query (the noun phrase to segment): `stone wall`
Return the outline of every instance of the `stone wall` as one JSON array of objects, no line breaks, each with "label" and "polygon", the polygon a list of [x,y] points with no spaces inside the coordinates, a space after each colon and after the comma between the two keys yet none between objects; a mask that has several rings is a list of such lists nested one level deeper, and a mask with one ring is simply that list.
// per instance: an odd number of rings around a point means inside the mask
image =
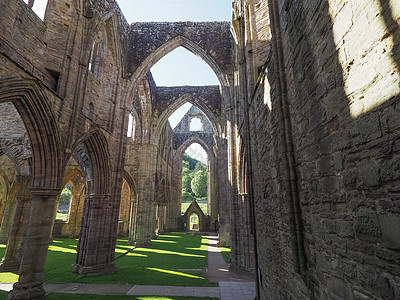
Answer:
[{"label": "stone wall", "polygon": [[[257,263],[259,270],[259,295],[263,299],[397,299],[400,294],[399,251],[399,233],[400,212],[398,206],[399,174],[396,169],[400,161],[397,144],[399,140],[400,124],[397,117],[399,104],[399,10],[394,1],[294,1],[260,1],[250,4],[253,18],[246,18],[243,1],[235,1],[239,20],[249,24],[254,41],[245,39],[243,50],[248,70],[264,61],[266,69],[262,69],[255,85],[250,82],[240,83],[250,94],[249,127],[251,133],[246,141],[252,150],[253,173],[250,179],[254,187],[255,216]],[[245,52],[250,48],[257,49],[258,42],[267,36],[270,27],[272,40],[268,42],[271,54],[252,51],[253,57]],[[269,11],[268,23],[264,14]]]}]

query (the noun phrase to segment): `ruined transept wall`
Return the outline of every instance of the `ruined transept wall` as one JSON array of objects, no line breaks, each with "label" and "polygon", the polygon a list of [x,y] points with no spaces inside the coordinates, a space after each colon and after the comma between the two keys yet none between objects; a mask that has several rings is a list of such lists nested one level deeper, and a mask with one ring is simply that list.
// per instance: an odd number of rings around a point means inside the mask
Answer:
[{"label": "ruined transept wall", "polygon": [[[251,69],[257,74],[248,74],[248,80],[237,81],[243,90],[238,96],[249,101],[249,135],[243,134],[243,140],[251,151],[252,171],[248,178],[253,185],[254,225],[256,236],[257,266],[259,270],[259,294],[262,299],[397,299],[400,294],[399,251],[399,234],[400,218],[398,200],[400,177],[397,167],[400,161],[398,150],[400,126],[398,115],[399,99],[399,7],[396,1],[249,1],[251,21],[246,15],[244,1],[235,1],[238,24],[234,30],[242,36],[235,50],[238,56],[246,60],[246,71],[237,69],[240,78]],[[269,54],[257,50],[261,39],[268,45]],[[250,78],[259,78],[253,84]],[[244,119],[240,126],[247,125]]]}]

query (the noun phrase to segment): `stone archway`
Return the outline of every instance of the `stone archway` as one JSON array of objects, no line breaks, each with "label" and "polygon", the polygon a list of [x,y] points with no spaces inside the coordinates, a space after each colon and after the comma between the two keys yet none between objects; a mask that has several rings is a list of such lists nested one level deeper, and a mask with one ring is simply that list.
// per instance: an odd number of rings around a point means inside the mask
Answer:
[{"label": "stone archway", "polygon": [[[28,200],[31,204],[30,213],[23,247],[19,281],[15,284],[9,296],[18,298],[28,295],[33,298],[43,299],[45,294],[42,285],[45,259],[50,238],[51,226],[56,198],[59,191],[63,166],[62,161],[63,156],[62,145],[59,132],[52,109],[40,85],[33,80],[25,79],[9,79],[0,81],[0,103],[7,102],[13,103],[25,126],[31,144],[33,165],[31,179],[24,180],[26,187],[31,186]],[[39,237],[36,232],[41,232]]]},{"label": "stone archway", "polygon": [[[74,238],[78,237],[80,230],[83,210],[85,190],[85,186],[84,177],[81,170],[78,166],[76,161],[71,158],[63,179],[62,186],[64,187],[69,183],[71,190],[71,197],[70,202],[67,208],[68,212],[68,216],[65,220],[57,218],[57,213],[58,207],[56,208],[55,213],[56,216],[54,221],[52,237],[61,237]],[[57,204],[59,205],[59,201]]]},{"label": "stone archway", "polygon": [[[110,192],[111,188],[110,180],[111,172],[110,160],[107,141],[101,132],[96,130],[86,135],[78,141],[73,156],[80,166],[85,178],[85,197],[79,242],[78,242],[76,262],[73,269],[74,272],[80,274],[99,274],[110,273],[114,271],[114,261],[113,256],[114,252],[113,243],[109,243],[109,239],[117,238],[113,235],[109,232],[117,232],[117,221],[113,229],[111,225],[106,228],[106,224],[113,225],[114,218],[113,214],[108,211],[114,207],[109,205]],[[97,231],[104,233],[100,239],[97,235]]]},{"label": "stone archway", "polygon": [[[188,231],[197,231],[204,232],[209,230],[210,226],[210,221],[209,217],[205,216],[203,212],[198,204],[196,200],[194,200],[190,205],[183,216],[184,224],[185,225],[186,223],[185,230]],[[192,222],[191,218],[195,215],[199,216],[198,217],[198,226],[191,227],[191,222]]]}]

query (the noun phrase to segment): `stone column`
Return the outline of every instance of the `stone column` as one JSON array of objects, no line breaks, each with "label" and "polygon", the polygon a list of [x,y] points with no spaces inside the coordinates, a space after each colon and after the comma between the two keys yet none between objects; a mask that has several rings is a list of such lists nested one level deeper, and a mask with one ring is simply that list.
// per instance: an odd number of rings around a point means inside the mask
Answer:
[{"label": "stone column", "polygon": [[16,202],[17,202],[13,221],[10,232],[4,257],[3,258],[0,263],[0,270],[3,272],[13,272],[19,269],[22,252],[23,241],[26,233],[28,224],[30,211],[31,207],[31,199],[29,194],[30,176],[22,176],[18,175],[17,178],[18,190],[16,198]]},{"label": "stone column", "polygon": [[76,262],[73,268],[73,272],[80,274],[88,274],[93,275],[113,273],[115,269],[114,260],[110,258],[110,251],[115,251],[108,246],[107,227],[106,229],[107,221],[108,207],[110,204],[110,195],[100,195],[92,194],[90,195],[86,195],[85,200],[81,228],[80,237],[78,245]]},{"label": "stone column", "polygon": [[56,199],[60,191],[59,189],[31,188],[30,192],[31,204],[30,217],[22,251],[22,257],[19,272],[19,281],[13,285],[13,289],[8,295],[8,299],[16,300],[17,299],[45,299],[45,292],[43,288],[43,276],[50,237],[53,215]]},{"label": "stone column", "polygon": [[166,225],[166,229],[169,231],[180,230],[184,230],[183,226],[183,222],[180,222],[181,215],[182,181],[182,158],[177,154],[173,159],[172,173],[171,180],[171,188],[169,198],[169,202],[167,207],[166,222],[165,220]]},{"label": "stone column", "polygon": [[215,220],[216,222],[218,220],[219,210],[218,204],[219,200],[217,194],[218,196],[218,177],[216,173],[217,172],[216,163],[216,159],[218,159],[214,156],[211,160],[209,157],[208,164],[208,180],[207,178],[208,184],[208,214],[210,217],[210,226],[209,230],[213,231],[214,229],[215,231]]},{"label": "stone column", "polygon": [[84,204],[85,185],[83,181],[84,180],[74,181],[71,187],[72,195],[71,202],[69,210],[68,227],[68,231],[71,237],[78,237],[81,225],[82,215]]},{"label": "stone column", "polygon": [[218,207],[219,219],[218,217],[219,225],[219,246],[231,246],[231,207],[232,205],[229,191],[231,191],[230,183],[228,179],[228,162],[227,157],[228,155],[227,144],[225,140],[220,139],[218,145],[217,164],[216,171],[218,191]]},{"label": "stone column", "polygon": [[165,220],[166,210],[166,206],[165,204],[161,204],[159,205],[158,206],[158,234],[164,234],[165,230]]},{"label": "stone column", "polygon": [[156,167],[157,147],[156,145],[148,144],[142,144],[138,152],[140,156],[140,163],[138,175],[139,179],[138,197],[136,213],[135,238],[136,245],[140,247],[151,245],[151,240],[154,233],[154,202],[155,180]]},{"label": "stone column", "polygon": [[10,230],[14,219],[14,216],[17,204],[16,197],[14,196],[8,195],[8,196],[4,204],[5,205],[2,220],[1,218],[0,237],[0,243],[6,243],[8,239]]},{"label": "stone column", "polygon": [[129,225],[129,233],[128,231],[129,237],[128,244],[130,245],[134,245],[135,243],[135,234],[134,236],[135,230],[135,226],[136,208],[136,202],[131,198],[130,204],[130,208]]},{"label": "stone column", "polygon": [[153,208],[153,219],[152,226],[153,224],[152,235],[152,239],[156,239],[158,235],[159,223],[158,213],[158,209],[159,205],[156,203],[154,203]]}]

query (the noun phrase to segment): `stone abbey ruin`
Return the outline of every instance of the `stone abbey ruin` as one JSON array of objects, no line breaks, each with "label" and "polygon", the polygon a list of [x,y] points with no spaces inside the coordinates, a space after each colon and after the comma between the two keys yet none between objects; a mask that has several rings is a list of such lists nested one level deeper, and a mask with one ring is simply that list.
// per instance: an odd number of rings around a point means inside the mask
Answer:
[{"label": "stone abbey ruin", "polygon": [[[233,0],[231,22],[141,22],[128,24],[115,0],[49,0],[43,21],[34,13],[35,0],[0,0],[0,239],[7,247],[0,266],[2,272],[18,269],[19,279],[7,299],[44,299],[43,276],[47,249],[52,237],[80,237],[73,272],[80,274],[104,274],[115,272],[114,251],[117,235],[129,236],[131,244],[149,245],[153,237],[162,232],[178,230],[182,223],[180,208],[182,193],[182,156],[189,145],[199,143],[208,154],[208,216],[199,225],[202,230],[212,230],[216,220],[219,224],[219,244],[231,247],[231,268],[248,271],[255,276],[258,299],[400,299],[400,2],[396,0]],[[149,70],[158,60],[178,47],[184,47],[205,61],[216,74],[220,86],[157,87]],[[60,193],[68,183],[72,194],[68,218],[58,221],[56,214]],[[186,101],[195,107],[174,130],[167,118]],[[187,122],[196,117],[202,121],[202,131],[190,131]],[[127,136],[129,119],[134,123]]]}]

